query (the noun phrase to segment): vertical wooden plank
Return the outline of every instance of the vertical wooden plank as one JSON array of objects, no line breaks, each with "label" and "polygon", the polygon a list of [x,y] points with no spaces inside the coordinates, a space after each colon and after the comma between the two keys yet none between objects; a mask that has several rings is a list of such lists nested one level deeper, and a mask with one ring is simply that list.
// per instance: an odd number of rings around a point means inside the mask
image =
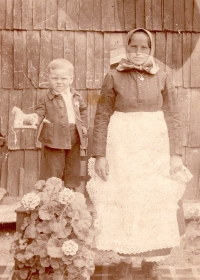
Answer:
[{"label": "vertical wooden plank", "polygon": [[40,176],[41,162],[41,149],[39,149],[38,151],[37,149],[38,161],[37,159],[38,164],[37,173],[37,181],[40,180]]},{"label": "vertical wooden plank", "polygon": [[175,1],[177,0],[175,0],[174,3],[174,30],[177,31],[181,31],[185,29],[185,19],[184,17],[185,13],[184,0]]},{"label": "vertical wooden plank", "polygon": [[92,30],[95,31],[101,31],[102,22],[102,18],[101,9],[102,9],[101,4],[101,0],[97,0],[93,1],[93,25]]},{"label": "vertical wooden plank", "polygon": [[98,90],[88,90],[88,115],[89,123],[88,140],[88,146],[87,153],[88,157],[91,157],[92,155],[92,148],[93,136],[94,118],[96,112],[96,108],[99,97],[100,91]]},{"label": "vertical wooden plank", "polygon": [[[43,98],[42,98],[48,91],[48,89],[37,89],[36,104],[40,104],[41,101],[42,103]],[[39,140],[39,137],[43,124],[42,124],[38,127],[37,132],[35,135],[35,138],[36,148],[42,148],[42,144]]]},{"label": "vertical wooden plank", "polygon": [[59,58],[63,58],[64,54],[64,49],[63,36],[63,32],[61,31],[52,31],[52,49],[53,59]]},{"label": "vertical wooden plank", "polygon": [[14,43],[13,36],[13,31],[2,31],[2,84],[3,88],[8,88],[6,89],[13,88],[13,76],[14,70],[13,63],[14,59],[13,46],[13,41]]},{"label": "vertical wooden plank", "polygon": [[0,31],[0,88],[2,88],[2,31]]},{"label": "vertical wooden plank", "polygon": [[6,29],[13,29],[13,14],[14,0],[6,0]]},{"label": "vertical wooden plank", "polygon": [[196,0],[194,1],[194,5],[193,20],[193,31],[198,32],[200,31],[200,0]]},{"label": "vertical wooden plank", "polygon": [[125,30],[125,26],[124,11],[124,2],[120,0],[115,0],[114,4],[115,12],[115,30],[118,31],[123,31]]},{"label": "vertical wooden plank", "polygon": [[67,7],[66,24],[66,30],[78,30],[79,28],[78,24],[79,22],[79,1],[81,0],[74,0],[72,1],[67,1]]},{"label": "vertical wooden plank", "polygon": [[45,29],[45,25],[46,15],[45,10],[46,12],[46,0],[33,0],[33,29],[42,30],[40,29]]},{"label": "vertical wooden plank", "polygon": [[[30,89],[24,89],[22,95],[22,103],[21,108],[24,114],[34,113],[35,109],[36,99],[36,88],[35,90],[32,86]],[[22,129],[21,134],[21,149],[34,149],[35,147],[35,141],[36,135],[35,137],[36,131],[37,130],[31,129]]]},{"label": "vertical wooden plank", "polygon": [[192,33],[192,51],[193,49],[191,56],[191,87],[200,87],[200,82],[199,75],[196,74],[199,73],[200,73],[200,62],[199,64],[200,58],[200,37],[198,33]]},{"label": "vertical wooden plank", "polygon": [[32,1],[34,0],[22,0],[22,29],[31,30],[32,30],[33,25],[32,20],[33,22],[33,8]]},{"label": "vertical wooden plank", "polygon": [[84,90],[80,90],[78,91],[81,96],[83,99],[86,105],[88,104],[88,90],[86,89]]},{"label": "vertical wooden plank", "polygon": [[192,51],[191,47],[192,43],[192,34],[188,32],[184,32],[183,35],[183,85],[186,89],[187,88],[191,86],[191,55]]},{"label": "vertical wooden plank", "polygon": [[0,0],[0,16],[1,14],[0,19],[0,29],[5,29],[6,25],[6,1],[4,0]]},{"label": "vertical wooden plank", "polygon": [[162,32],[156,32],[155,37],[156,52],[155,56],[156,56],[158,66],[163,70],[165,71],[166,67],[166,53],[162,51],[165,50],[166,50],[166,34]]},{"label": "vertical wooden plank", "polygon": [[190,117],[190,106],[191,90],[180,87],[178,88],[178,92],[179,110],[181,115],[182,131],[182,145],[184,146],[188,146],[189,127]]},{"label": "vertical wooden plank", "polygon": [[173,75],[172,70],[173,66],[172,53],[172,47],[173,43],[172,38],[172,33],[168,32],[167,31],[166,44],[166,68],[167,74],[168,72],[172,79],[172,73]]},{"label": "vertical wooden plank", "polygon": [[47,70],[48,65],[52,59],[52,50],[51,31],[46,31],[42,30],[41,33],[41,44],[40,55],[40,59],[39,78],[39,87],[44,88],[48,88],[48,68]]},{"label": "vertical wooden plank", "polygon": [[38,175],[38,156],[37,151],[31,150],[27,150],[29,151],[25,151],[24,164],[24,194],[25,194],[34,190],[36,188],[34,187],[37,181]]},{"label": "vertical wooden plank", "polygon": [[66,28],[66,19],[67,9],[67,5],[66,0],[58,0],[58,30],[65,30]]},{"label": "vertical wooden plank", "polygon": [[87,49],[86,51],[87,43],[87,36],[86,32],[75,32],[75,71],[76,79],[75,84],[77,89],[85,89],[86,87],[86,57]]},{"label": "vertical wooden plank", "polygon": [[174,0],[163,0],[163,11],[164,15],[163,24],[163,29],[166,30],[173,30],[173,19],[174,21],[173,17],[174,13],[173,14],[173,9],[174,3],[173,5]]},{"label": "vertical wooden plank", "polygon": [[193,176],[192,180],[188,183],[187,184],[185,192],[183,198],[189,200],[196,200],[198,196],[199,185],[199,181],[200,163],[200,149],[196,148],[186,148],[186,165],[187,167],[193,175]]},{"label": "vertical wooden plank", "polygon": [[8,186],[7,190],[10,196],[18,196],[19,194],[19,188],[20,172],[20,168],[22,168],[24,163],[24,151],[20,150],[21,151],[9,151],[8,162],[8,178],[7,182]]},{"label": "vertical wooden plank", "polygon": [[193,14],[194,0],[185,0],[185,31],[192,31],[193,27]]},{"label": "vertical wooden plank", "polygon": [[14,120],[16,116],[12,113],[12,110],[14,106],[15,106],[21,109],[22,97],[22,90],[10,90],[10,94],[9,109],[9,120],[8,139],[8,148],[11,150],[16,150],[21,148],[21,129],[18,129],[14,128]]},{"label": "vertical wooden plank", "polygon": [[102,0],[102,31],[114,31],[115,29],[115,17],[114,19],[115,13],[114,0]]},{"label": "vertical wooden plank", "polygon": [[103,77],[103,72],[104,54],[103,45],[104,47],[103,34],[101,33],[95,33],[95,42],[94,46],[95,50],[94,51],[95,64],[94,73],[94,85],[93,83],[94,88],[98,89],[101,88]]},{"label": "vertical wooden plank", "polygon": [[145,28],[145,0],[136,0],[136,28]]},{"label": "vertical wooden plank", "polygon": [[22,27],[22,0],[14,0],[14,5],[13,20],[13,25],[14,29],[21,29]]},{"label": "vertical wooden plank", "polygon": [[1,187],[7,190],[7,186],[8,186],[7,182],[8,174],[8,160],[9,152],[6,146],[3,147],[5,147],[3,153],[2,165],[1,170],[1,175],[0,177],[1,181],[0,183]]},{"label": "vertical wooden plank", "polygon": [[94,36],[94,32],[87,32],[87,65],[86,82],[86,88],[92,89],[93,88],[94,76],[94,43],[95,45]]},{"label": "vertical wooden plank", "polygon": [[152,22],[153,30],[161,31],[162,29],[162,0],[154,0],[152,4]]},{"label": "vertical wooden plank", "polygon": [[14,88],[16,89],[20,89],[27,88],[28,86],[28,73],[27,64],[26,51],[27,53],[26,46],[26,31],[19,31],[15,30],[14,33]]},{"label": "vertical wooden plank", "polygon": [[176,33],[174,33],[173,36],[173,81],[175,86],[182,86],[183,84],[182,67],[182,63],[183,59],[182,52],[183,47],[182,38],[182,34]]},{"label": "vertical wooden plank", "polygon": [[127,31],[131,31],[129,30],[135,29],[136,25],[136,0],[124,0],[124,13],[125,29]]},{"label": "vertical wooden plank", "polygon": [[8,134],[8,129],[9,111],[9,90],[0,89],[0,122],[1,120],[0,127],[0,132],[3,136],[7,136]]},{"label": "vertical wooden plank", "polygon": [[27,31],[27,51],[28,69],[28,77],[30,80],[30,81],[35,88],[38,88],[39,80],[39,70],[40,52],[40,35],[39,31]]},{"label": "vertical wooden plank", "polygon": [[197,116],[199,116],[200,108],[200,101],[199,103],[200,95],[200,89],[192,89],[191,96],[191,103],[190,114],[190,118],[189,137],[189,147],[200,147],[200,128],[199,130],[200,124],[200,118]]},{"label": "vertical wooden plank", "polygon": [[104,66],[103,75],[105,76],[110,70],[110,42],[111,44],[110,39],[110,33],[104,33],[104,49],[103,47],[104,51]]},{"label": "vertical wooden plank", "polygon": [[[64,48],[64,58],[68,60],[75,66],[75,36],[75,32],[71,31],[67,31],[69,32],[64,32],[63,38]],[[76,71],[74,74],[74,80],[72,86],[75,87],[76,75]]]},{"label": "vertical wooden plank", "polygon": [[153,30],[152,13],[152,1],[146,0],[145,1],[145,25],[146,29],[151,30]]},{"label": "vertical wooden plank", "polygon": [[58,18],[58,11],[57,0],[48,0],[46,7],[46,29],[53,30],[57,30]]},{"label": "vertical wooden plank", "polygon": [[79,29],[82,30],[90,30],[92,29],[93,17],[93,0],[80,0],[80,7],[79,24]]}]

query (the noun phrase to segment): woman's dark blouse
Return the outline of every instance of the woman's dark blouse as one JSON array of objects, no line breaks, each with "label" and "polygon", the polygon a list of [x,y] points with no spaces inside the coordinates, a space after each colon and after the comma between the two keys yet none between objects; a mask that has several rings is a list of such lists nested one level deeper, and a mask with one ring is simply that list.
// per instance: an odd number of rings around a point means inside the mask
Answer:
[{"label": "woman's dark blouse", "polygon": [[178,108],[178,100],[176,92],[171,80],[167,73],[160,70],[154,75],[145,72],[143,75],[144,81],[139,80],[140,75],[134,70],[121,72],[114,70],[107,74],[103,83],[95,117],[94,125],[93,144],[93,156],[106,156],[106,145],[108,125],[110,120],[110,116],[116,111],[125,112],[137,112],[141,111],[146,112],[152,112],[163,111],[165,120],[168,128],[170,151],[170,155],[178,154],[182,155],[181,134],[181,120]]}]

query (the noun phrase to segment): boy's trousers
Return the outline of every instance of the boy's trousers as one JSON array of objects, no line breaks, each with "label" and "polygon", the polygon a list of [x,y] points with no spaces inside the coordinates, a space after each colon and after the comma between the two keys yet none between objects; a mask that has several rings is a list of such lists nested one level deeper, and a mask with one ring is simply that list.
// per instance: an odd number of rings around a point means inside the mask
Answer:
[{"label": "boy's trousers", "polygon": [[44,146],[44,154],[46,161],[46,179],[53,177],[55,177],[59,178],[63,180],[66,187],[73,188],[79,187],[80,183],[80,140],[77,129],[75,124],[70,124],[70,132],[72,148],[70,149],[57,149],[51,148],[47,146]]}]

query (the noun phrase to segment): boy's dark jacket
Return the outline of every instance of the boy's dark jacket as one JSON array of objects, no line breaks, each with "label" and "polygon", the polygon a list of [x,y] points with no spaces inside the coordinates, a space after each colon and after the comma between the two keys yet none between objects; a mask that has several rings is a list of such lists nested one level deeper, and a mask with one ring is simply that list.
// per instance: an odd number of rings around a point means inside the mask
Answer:
[{"label": "boy's dark jacket", "polygon": [[[57,95],[50,89],[46,94],[42,96],[37,106],[35,111],[38,115],[39,119],[38,123],[40,124],[45,117],[50,123],[44,123],[39,136],[39,140],[45,145],[52,148],[61,149],[70,149],[71,147],[70,131],[70,127],[68,119],[67,110],[64,99],[61,94]],[[88,124],[87,115],[88,117],[87,108],[82,98],[75,90],[71,89],[72,95],[73,95],[72,99],[72,103],[74,107],[75,115],[75,120],[80,139],[80,144],[84,146],[83,139],[82,126],[85,126],[87,129]]]}]

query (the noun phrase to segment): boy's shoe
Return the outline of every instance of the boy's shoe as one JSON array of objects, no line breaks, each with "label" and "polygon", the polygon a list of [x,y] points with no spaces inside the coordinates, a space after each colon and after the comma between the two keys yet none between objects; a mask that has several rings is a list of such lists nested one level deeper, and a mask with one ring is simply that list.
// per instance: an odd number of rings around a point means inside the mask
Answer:
[{"label": "boy's shoe", "polygon": [[148,262],[144,260],[142,260],[141,265],[141,267],[143,274],[146,278],[147,279],[162,280],[162,276],[161,274],[157,269],[158,264],[155,262]]},{"label": "boy's shoe", "polygon": [[130,264],[124,262],[120,262],[117,266],[115,272],[113,276],[114,276],[113,279],[118,280],[133,280],[132,277],[132,263]]}]

